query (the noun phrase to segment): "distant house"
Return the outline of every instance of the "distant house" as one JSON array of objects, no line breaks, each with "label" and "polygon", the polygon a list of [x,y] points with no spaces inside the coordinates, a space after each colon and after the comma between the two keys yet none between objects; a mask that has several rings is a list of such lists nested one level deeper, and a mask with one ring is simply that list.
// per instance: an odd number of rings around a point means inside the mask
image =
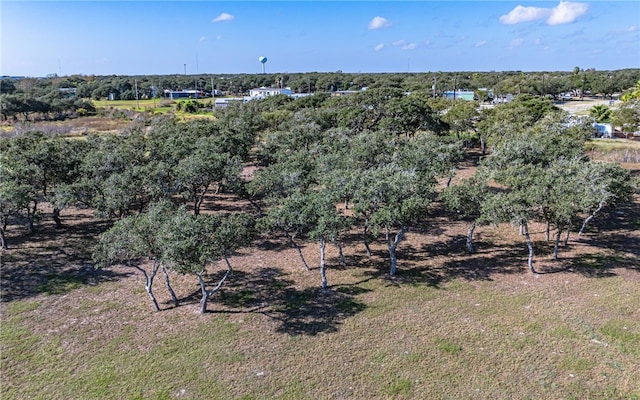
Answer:
[{"label": "distant house", "polygon": [[443,94],[445,98],[452,100],[456,100],[460,99],[462,100],[473,101],[474,99],[474,92],[472,91],[461,90],[457,90],[455,91],[445,91]]},{"label": "distant house", "polygon": [[164,96],[172,100],[178,99],[193,98],[199,98],[204,97],[204,92],[197,90],[184,90],[176,91],[168,90],[164,90]]},{"label": "distant house", "polygon": [[253,99],[258,98],[263,98],[283,94],[288,96],[292,96],[292,90],[289,88],[283,88],[263,87],[258,88],[254,88],[249,91],[249,97]]}]

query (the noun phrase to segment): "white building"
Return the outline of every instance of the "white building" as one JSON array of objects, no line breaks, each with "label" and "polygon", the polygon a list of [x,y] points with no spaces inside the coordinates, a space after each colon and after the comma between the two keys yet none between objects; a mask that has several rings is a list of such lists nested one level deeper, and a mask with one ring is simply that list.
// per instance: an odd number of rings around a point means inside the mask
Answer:
[{"label": "white building", "polygon": [[288,96],[292,95],[292,90],[289,88],[284,88],[262,87],[260,88],[255,88],[250,90],[249,95],[250,98],[263,98],[276,95],[283,94]]}]

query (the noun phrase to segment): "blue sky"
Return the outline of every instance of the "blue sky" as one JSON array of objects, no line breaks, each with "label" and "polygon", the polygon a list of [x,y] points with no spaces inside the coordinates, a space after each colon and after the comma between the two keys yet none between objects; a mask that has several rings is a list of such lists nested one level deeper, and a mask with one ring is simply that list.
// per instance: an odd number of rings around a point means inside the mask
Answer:
[{"label": "blue sky", "polygon": [[261,73],[260,56],[268,57],[266,73],[301,72],[364,72],[499,71],[515,70],[532,71],[572,70],[575,66],[600,70],[630,68],[640,68],[640,1],[445,1],[194,1],[43,1],[10,1],[0,0],[0,75],[44,76],[48,74],[123,75],[178,74],[186,73]]}]

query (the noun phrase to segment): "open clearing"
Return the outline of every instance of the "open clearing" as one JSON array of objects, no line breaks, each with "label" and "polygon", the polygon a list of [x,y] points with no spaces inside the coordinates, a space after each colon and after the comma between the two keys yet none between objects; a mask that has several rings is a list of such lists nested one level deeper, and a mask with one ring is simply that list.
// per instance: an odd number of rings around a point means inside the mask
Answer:
[{"label": "open clearing", "polygon": [[[356,235],[345,240],[346,269],[340,265],[336,248],[328,246],[330,292],[322,293],[318,269],[305,272],[295,251],[281,238],[265,237],[230,259],[236,270],[224,288],[210,299],[209,314],[199,315],[199,289],[195,277],[172,276],[181,305],[174,308],[159,276],[154,287],[163,311],[154,313],[137,271],[122,265],[94,272],[88,263],[91,244],[107,222],[93,220],[87,210],[68,210],[63,213],[67,227],[56,231],[48,218],[40,223],[40,232],[28,237],[20,227],[10,227],[10,250],[2,253],[1,399],[360,399],[383,398],[408,399],[564,399],[638,399],[640,393],[640,197],[635,202],[608,215],[600,215],[584,237],[573,236],[567,247],[561,248],[560,261],[551,260],[552,243],[544,241],[543,226],[533,226],[537,268],[545,273],[535,276],[527,273],[525,242],[512,227],[481,227],[477,229],[478,254],[465,254],[466,223],[450,221],[436,209],[430,223],[412,230],[398,248],[399,270],[396,279],[388,279],[388,254],[381,238],[374,245],[369,259]],[[303,251],[310,265],[318,264],[317,245],[307,242]],[[218,207],[236,208],[245,206],[231,199],[217,198]],[[220,265],[218,270],[211,269],[212,282],[224,268]],[[626,165],[638,175],[640,165]]]}]

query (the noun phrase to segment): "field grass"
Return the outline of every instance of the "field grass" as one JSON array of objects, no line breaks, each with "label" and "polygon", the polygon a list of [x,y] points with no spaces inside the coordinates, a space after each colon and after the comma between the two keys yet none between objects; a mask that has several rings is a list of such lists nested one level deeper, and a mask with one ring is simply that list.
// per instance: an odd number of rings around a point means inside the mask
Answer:
[{"label": "field grass", "polygon": [[[399,248],[399,271],[396,279],[387,278],[388,260],[382,240],[372,244],[373,256],[367,259],[359,242],[346,243],[347,268],[341,267],[334,246],[327,249],[330,291],[319,290],[319,270],[304,271],[294,250],[276,238],[267,238],[230,259],[236,271],[220,292],[211,297],[208,314],[199,314],[197,281],[191,277],[171,276],[181,305],[174,308],[160,281],[155,290],[163,311],[154,314],[137,271],[120,265],[92,273],[84,264],[95,230],[88,213],[75,215],[76,226],[58,232],[44,219],[40,233],[30,237],[11,234],[12,249],[2,254],[3,265],[0,339],[1,399],[536,399],[640,399],[640,232],[632,227],[640,221],[640,197],[632,205],[620,210],[622,216],[598,219],[585,237],[573,238],[556,263],[547,256],[552,245],[544,242],[542,226],[532,226],[539,269],[550,272],[534,276],[526,272],[526,249],[516,230],[478,227],[478,254],[468,256],[464,251],[465,224],[446,221],[410,232]],[[312,266],[318,261],[316,244],[307,242],[302,250]]]},{"label": "field grass", "polygon": [[586,143],[586,148],[592,158],[601,159],[607,161],[625,163],[640,163],[640,140],[622,139],[592,139]]},{"label": "field grass", "polygon": [[[181,100],[153,99],[145,99],[143,100],[116,100],[112,101],[108,100],[93,100],[93,103],[97,109],[129,110],[139,112],[143,112],[147,111],[157,115],[160,114],[164,114],[175,110],[175,104],[179,102],[183,102],[188,100]],[[211,99],[198,100],[205,103],[211,102]]]},{"label": "field grass", "polygon": [[96,108],[103,108],[126,109],[131,110],[142,111],[147,109],[164,108],[172,108],[167,106],[168,101],[161,99],[143,99],[138,101],[134,100],[91,100]]},{"label": "field grass", "polygon": [[[206,314],[173,310],[153,314],[147,305],[131,298],[105,300],[116,283],[106,284],[90,293],[93,299],[74,304],[50,295],[40,300],[19,300],[6,305],[0,330],[2,343],[3,399],[74,398],[90,399],[239,398],[246,399],[395,398],[414,399],[447,398],[517,399],[566,398],[631,399],[640,397],[640,337],[638,280],[620,276],[565,283],[562,275],[534,279],[525,274],[509,284],[455,281],[438,288],[425,285],[396,285],[382,279],[334,287],[336,294],[345,289],[356,294],[350,301],[359,304],[359,311],[345,319],[326,320],[333,329],[293,330],[272,311],[242,310]],[[37,326],[52,311],[58,311],[59,322],[45,330]],[[325,294],[316,291],[310,298],[292,301],[303,308]],[[71,296],[86,296],[85,289],[76,289]]]},{"label": "field grass", "polygon": [[608,151],[623,150],[633,150],[640,151],[640,141],[636,140],[624,139],[593,139],[587,142],[587,149],[590,150]]}]

